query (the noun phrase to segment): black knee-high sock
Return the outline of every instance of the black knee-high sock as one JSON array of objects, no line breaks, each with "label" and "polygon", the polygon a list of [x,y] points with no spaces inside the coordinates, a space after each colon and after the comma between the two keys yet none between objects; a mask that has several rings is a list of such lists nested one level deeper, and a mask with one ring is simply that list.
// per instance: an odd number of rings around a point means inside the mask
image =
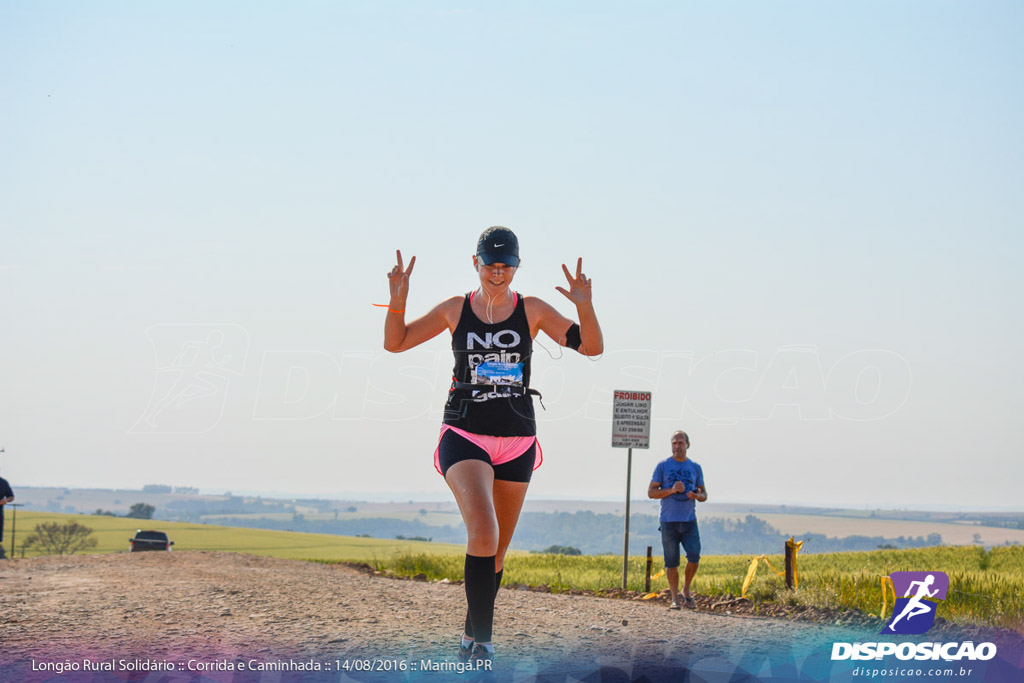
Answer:
[{"label": "black knee-high sock", "polygon": [[[464,634],[472,638],[474,634],[469,611],[467,610],[465,621],[465,629]],[[503,573],[503,569],[496,572],[495,577],[495,599],[499,589],[500,589]]]},{"label": "black knee-high sock", "polygon": [[[481,642],[490,642],[491,626],[493,620],[494,600],[501,581],[503,570],[494,573],[494,558],[484,558],[466,555],[465,581],[468,606],[465,622],[465,634]],[[480,636],[474,626],[474,604],[470,596],[470,560],[479,561],[482,566],[485,561],[491,560],[490,571],[493,576],[493,590],[490,596],[489,607],[487,613],[486,620],[489,625],[486,631],[486,639]],[[481,614],[477,619],[483,618]]]}]

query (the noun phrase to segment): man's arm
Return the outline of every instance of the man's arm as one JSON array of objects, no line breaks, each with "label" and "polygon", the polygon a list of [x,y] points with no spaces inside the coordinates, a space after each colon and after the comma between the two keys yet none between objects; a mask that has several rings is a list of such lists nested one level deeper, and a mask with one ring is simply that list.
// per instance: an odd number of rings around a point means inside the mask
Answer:
[{"label": "man's arm", "polygon": [[652,481],[649,486],[648,491],[648,497],[652,499],[662,499],[677,493],[683,493],[685,490],[685,485],[679,481],[675,482],[671,488],[662,488],[660,481]]},{"label": "man's arm", "polygon": [[687,492],[687,497],[692,500],[699,502],[705,502],[707,499],[707,490],[704,483],[702,468],[698,465],[696,465],[696,479],[694,491]]},{"label": "man's arm", "polygon": [[697,485],[696,491],[691,491],[687,492],[687,497],[692,500],[699,502],[705,502],[707,499],[707,491],[704,485]]}]

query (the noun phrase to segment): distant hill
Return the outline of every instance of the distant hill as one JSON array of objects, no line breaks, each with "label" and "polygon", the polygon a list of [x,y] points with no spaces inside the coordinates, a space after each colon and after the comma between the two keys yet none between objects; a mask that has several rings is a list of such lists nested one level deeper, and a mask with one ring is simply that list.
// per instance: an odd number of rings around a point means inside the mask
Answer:
[{"label": "distant hill", "polygon": [[[388,503],[299,498],[283,499],[247,496],[199,494],[196,490],[154,485],[141,490],[41,488],[18,487],[16,493],[25,510],[93,514],[100,510],[124,516],[136,502],[155,506],[154,519],[163,520],[394,539],[399,536],[431,539],[435,542],[464,543],[465,533],[455,502],[414,502]],[[834,508],[708,503],[699,506],[702,539],[707,552],[719,554],[777,552],[783,538],[793,535],[806,541],[804,552],[875,549],[880,546],[905,548],[940,544],[991,546],[1024,543],[1024,514],[866,510],[847,510]],[[532,551],[555,545],[569,545],[590,553],[621,553],[624,502],[527,500],[512,547]],[[631,551],[641,553],[647,544],[660,549],[657,501],[645,499],[631,502]]]}]

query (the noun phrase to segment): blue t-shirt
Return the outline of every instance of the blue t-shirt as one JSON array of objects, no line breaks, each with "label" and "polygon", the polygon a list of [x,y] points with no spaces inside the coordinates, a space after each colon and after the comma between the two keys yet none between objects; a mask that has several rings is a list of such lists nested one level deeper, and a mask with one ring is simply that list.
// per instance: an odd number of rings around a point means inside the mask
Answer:
[{"label": "blue t-shirt", "polygon": [[[14,494],[6,480],[0,477],[0,498],[6,498],[14,495]],[[1,541],[3,536],[4,510],[7,505],[0,505],[0,539]]]},{"label": "blue t-shirt", "polygon": [[[651,482],[659,482],[662,488],[671,488],[677,480],[685,483],[686,491],[696,491],[698,486],[704,487],[703,473],[700,465],[689,459],[681,462],[671,457],[657,464]],[[685,492],[671,495],[661,499],[661,509],[660,522],[683,522],[696,520],[695,507],[695,501],[688,498]]]}]

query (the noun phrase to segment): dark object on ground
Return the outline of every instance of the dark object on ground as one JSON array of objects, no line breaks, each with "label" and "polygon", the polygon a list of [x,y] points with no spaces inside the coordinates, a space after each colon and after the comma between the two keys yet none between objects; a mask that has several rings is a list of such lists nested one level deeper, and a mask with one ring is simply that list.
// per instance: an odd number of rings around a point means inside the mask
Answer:
[{"label": "dark object on ground", "polygon": [[135,535],[130,541],[131,547],[131,552],[148,551],[154,550],[165,551],[170,551],[174,542],[170,540],[165,532],[152,530],[138,530]]}]

